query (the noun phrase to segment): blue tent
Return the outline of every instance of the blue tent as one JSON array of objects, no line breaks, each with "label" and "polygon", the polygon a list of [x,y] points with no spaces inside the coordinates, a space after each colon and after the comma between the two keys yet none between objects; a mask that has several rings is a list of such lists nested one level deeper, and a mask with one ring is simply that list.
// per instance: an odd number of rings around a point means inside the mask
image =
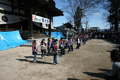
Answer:
[{"label": "blue tent", "polygon": [[26,44],[28,42],[24,40],[23,40],[20,35],[19,31],[10,31],[8,32],[0,32],[0,34],[2,42],[4,42],[3,45],[5,43],[7,46],[13,48],[18,46],[22,44]]},{"label": "blue tent", "polygon": [[[65,36],[60,32],[51,32],[51,37],[55,37],[56,39],[60,39],[61,37],[65,38]],[[47,35],[49,35],[47,31],[46,34]]]}]

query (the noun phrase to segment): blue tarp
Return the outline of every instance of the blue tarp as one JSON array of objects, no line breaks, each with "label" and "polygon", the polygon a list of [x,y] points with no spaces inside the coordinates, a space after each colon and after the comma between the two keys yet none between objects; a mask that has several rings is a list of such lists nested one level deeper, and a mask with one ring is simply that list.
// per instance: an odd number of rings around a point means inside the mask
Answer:
[{"label": "blue tarp", "polygon": [[[51,37],[55,37],[56,39],[60,39],[61,37],[65,38],[65,36],[60,32],[51,32]],[[48,31],[47,33],[46,31],[46,35],[49,35]]]},{"label": "blue tarp", "polygon": [[3,40],[3,38],[0,34],[0,51],[3,50],[10,49],[9,46],[6,45]]},{"label": "blue tarp", "polygon": [[[8,32],[0,32],[1,40],[3,41],[0,41],[1,45],[1,46],[5,46],[13,48],[18,46],[22,44],[26,44],[28,42],[24,40],[23,40],[20,35],[19,31],[10,31]],[[5,50],[10,48],[8,48],[4,49],[6,48],[2,49],[2,47],[0,47],[1,49],[0,50]]]}]

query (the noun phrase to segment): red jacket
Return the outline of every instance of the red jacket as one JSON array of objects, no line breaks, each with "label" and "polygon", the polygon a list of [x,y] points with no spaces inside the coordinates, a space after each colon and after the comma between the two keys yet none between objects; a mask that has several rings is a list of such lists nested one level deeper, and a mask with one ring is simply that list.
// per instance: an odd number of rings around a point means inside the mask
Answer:
[{"label": "red jacket", "polygon": [[57,52],[58,50],[57,51],[57,46],[58,45],[54,44],[54,51]]}]

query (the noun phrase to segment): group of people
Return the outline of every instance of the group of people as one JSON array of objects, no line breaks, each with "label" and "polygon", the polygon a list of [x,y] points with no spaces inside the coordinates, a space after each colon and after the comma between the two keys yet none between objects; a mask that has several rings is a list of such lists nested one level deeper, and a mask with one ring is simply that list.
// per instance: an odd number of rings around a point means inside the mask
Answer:
[{"label": "group of people", "polygon": [[117,43],[120,44],[120,31],[119,33],[117,32],[108,32],[105,34],[105,38],[112,41]]},{"label": "group of people", "polygon": [[[66,54],[66,50],[67,49],[69,50],[67,52],[70,53],[73,51],[74,51],[73,44],[76,43],[76,49],[79,49],[81,45],[82,42],[84,46],[85,45],[87,40],[89,39],[88,34],[78,34],[74,35],[70,35],[69,37],[64,38],[60,37],[62,38],[60,40],[56,39],[53,37],[51,41],[51,38],[48,38],[48,40],[46,44],[45,39],[42,39],[41,44],[40,42],[41,51],[42,55],[41,53],[41,58],[44,59],[46,55],[50,56],[48,55],[53,55],[54,57],[53,58],[53,62],[54,64],[58,64],[58,49],[60,49],[60,55],[61,57]],[[38,62],[37,61],[36,59],[38,50],[37,45],[37,41],[35,40],[33,40],[33,44],[32,48],[34,57],[34,62]],[[47,51],[46,49],[47,46]]]},{"label": "group of people", "polygon": [[120,44],[120,32],[96,32],[92,33],[92,38],[103,39],[111,40],[112,41]]},{"label": "group of people", "polygon": [[[41,54],[42,52],[41,56],[43,60],[44,59],[46,55],[46,49],[45,47],[47,46],[48,54],[47,55],[50,55],[51,48],[52,48],[52,52],[54,52],[54,64],[58,64],[58,55],[57,42],[59,40],[52,38],[55,39],[51,41],[51,40],[49,37],[48,40],[47,44],[45,43],[45,39],[42,40],[40,44],[41,48]],[[37,45],[37,41],[35,40],[33,40],[32,51],[32,52],[34,56],[34,62],[38,62],[37,61],[36,59],[38,51]],[[54,42],[53,43],[53,41],[54,41]]]},{"label": "group of people", "polygon": [[[81,44],[85,45],[87,40],[90,39],[91,39],[92,35],[90,34],[75,34],[77,35],[73,35],[65,38],[61,38],[60,40],[54,38],[53,37],[51,41],[51,38],[48,38],[48,40],[46,44],[45,39],[42,40],[40,44],[41,48],[41,54],[42,52],[41,56],[43,60],[44,59],[46,55],[53,55],[53,62],[54,64],[58,64],[58,49],[60,49],[60,56],[62,56],[66,54],[66,50],[67,48],[68,50],[67,52],[70,53],[73,51],[74,51],[73,44],[76,43],[76,49],[79,49],[81,45]],[[113,64],[112,69],[110,73],[106,73],[105,75],[105,79],[108,80],[120,80],[120,47],[119,50],[115,50],[111,51],[110,57],[111,59],[112,62],[113,60]],[[34,62],[38,62],[37,61],[36,59],[38,50],[37,45],[37,41],[35,40],[34,39],[32,48],[34,57]],[[109,35],[107,34],[105,35],[105,33],[103,37],[102,35],[102,38],[107,39],[112,39],[109,37],[110,38],[106,37],[106,35]],[[46,48],[45,48],[47,45],[47,51],[46,53]]]}]

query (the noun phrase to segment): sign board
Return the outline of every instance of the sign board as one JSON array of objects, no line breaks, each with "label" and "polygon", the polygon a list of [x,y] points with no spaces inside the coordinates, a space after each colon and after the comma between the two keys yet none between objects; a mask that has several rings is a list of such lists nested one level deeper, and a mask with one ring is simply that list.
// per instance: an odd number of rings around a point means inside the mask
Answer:
[{"label": "sign board", "polygon": [[46,18],[39,16],[33,14],[32,17],[32,21],[35,22],[41,23],[50,24],[50,20],[47,18]]}]

